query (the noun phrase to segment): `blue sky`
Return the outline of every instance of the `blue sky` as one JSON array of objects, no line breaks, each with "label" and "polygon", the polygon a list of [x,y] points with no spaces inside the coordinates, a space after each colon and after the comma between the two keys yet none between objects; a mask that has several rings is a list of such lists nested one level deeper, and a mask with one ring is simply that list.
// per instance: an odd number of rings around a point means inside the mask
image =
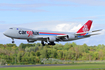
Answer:
[{"label": "blue sky", "polygon": [[[61,31],[76,32],[83,24],[89,20],[93,20],[92,30],[97,29],[105,29],[105,8],[105,0],[37,0],[39,1],[35,0],[1,0],[0,3],[0,37],[1,35],[0,43],[4,44],[9,43],[11,43],[11,39],[4,36],[2,33],[6,30],[11,27],[21,27],[40,30],[50,30]],[[105,30],[103,30],[101,35],[96,36],[85,39],[74,41],[70,41],[72,42],[76,42],[78,44],[82,44],[87,43],[85,44],[92,45],[105,44],[105,39],[104,41],[105,35]],[[18,46],[21,43],[27,43],[27,41],[21,40],[15,40],[15,42]],[[66,42],[59,42],[64,44]]]}]

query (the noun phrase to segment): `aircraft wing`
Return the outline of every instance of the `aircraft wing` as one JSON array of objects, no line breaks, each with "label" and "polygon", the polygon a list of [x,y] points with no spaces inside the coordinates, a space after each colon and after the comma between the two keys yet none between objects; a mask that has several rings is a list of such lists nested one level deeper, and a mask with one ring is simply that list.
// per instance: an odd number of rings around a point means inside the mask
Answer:
[{"label": "aircraft wing", "polygon": [[55,37],[59,38],[63,37],[67,37],[67,35],[58,35]]},{"label": "aircraft wing", "polygon": [[[56,35],[58,36],[54,36],[52,37],[59,38],[67,37],[67,35]],[[42,36],[44,37],[41,36],[37,36],[38,39],[47,39],[49,36]],[[52,36],[50,36],[50,37],[51,37]]]},{"label": "aircraft wing", "polygon": [[33,39],[41,40],[46,41],[48,37],[49,36],[34,36]]}]

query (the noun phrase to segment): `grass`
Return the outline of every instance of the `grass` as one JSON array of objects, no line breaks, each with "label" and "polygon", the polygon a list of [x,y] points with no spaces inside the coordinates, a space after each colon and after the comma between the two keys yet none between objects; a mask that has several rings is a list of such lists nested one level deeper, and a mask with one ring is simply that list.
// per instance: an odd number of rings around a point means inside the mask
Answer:
[{"label": "grass", "polygon": [[77,69],[90,70],[105,70],[105,64],[100,64],[102,63],[98,64],[72,64],[74,65],[70,64],[72,65],[62,66],[44,66],[30,67],[19,67],[5,68],[0,68],[0,70],[60,70],[73,69]]}]

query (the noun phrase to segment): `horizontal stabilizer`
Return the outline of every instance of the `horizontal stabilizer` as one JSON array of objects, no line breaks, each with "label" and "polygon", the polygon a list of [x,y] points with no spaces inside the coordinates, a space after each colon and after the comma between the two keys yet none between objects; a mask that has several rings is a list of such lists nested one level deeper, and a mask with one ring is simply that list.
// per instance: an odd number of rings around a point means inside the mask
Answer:
[{"label": "horizontal stabilizer", "polygon": [[91,31],[94,32],[102,31],[102,29],[98,30]]},{"label": "horizontal stabilizer", "polygon": [[102,29],[98,30],[90,31],[85,32],[77,33],[74,34],[76,35],[80,35],[86,33],[90,33],[102,31]]}]

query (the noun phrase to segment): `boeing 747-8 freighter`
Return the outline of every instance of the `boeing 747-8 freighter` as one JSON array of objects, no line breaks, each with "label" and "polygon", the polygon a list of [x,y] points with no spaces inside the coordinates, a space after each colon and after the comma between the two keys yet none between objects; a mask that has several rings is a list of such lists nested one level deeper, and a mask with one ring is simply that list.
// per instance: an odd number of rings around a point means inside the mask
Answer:
[{"label": "boeing 747-8 freighter", "polygon": [[28,41],[29,42],[41,41],[41,42],[44,47],[45,43],[43,42],[47,42],[49,46],[50,45],[55,45],[54,41],[55,42],[64,41],[69,41],[76,40],[80,39],[87,38],[93,35],[98,35],[96,34],[91,34],[91,33],[99,31],[100,31],[102,30],[89,31],[91,27],[92,23],[92,21],[90,20],[86,22],[78,31],[73,33],[69,32],[62,32],[52,31],[48,31],[34,30],[23,28],[14,27],[10,28],[5,32],[4,31],[4,35],[11,38],[12,39],[12,43],[14,43],[14,39],[24,39]]}]

